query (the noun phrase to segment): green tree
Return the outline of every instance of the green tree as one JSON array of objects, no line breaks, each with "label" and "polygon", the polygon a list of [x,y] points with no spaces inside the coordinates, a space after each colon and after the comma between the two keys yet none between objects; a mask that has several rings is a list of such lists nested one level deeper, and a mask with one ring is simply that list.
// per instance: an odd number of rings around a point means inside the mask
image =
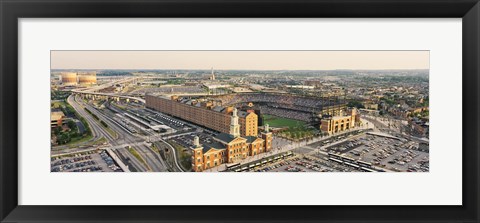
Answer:
[{"label": "green tree", "polygon": [[348,102],[347,106],[349,107],[364,108],[364,105],[359,101],[354,100],[349,102]]},{"label": "green tree", "polygon": [[58,127],[54,128],[54,134],[57,135],[61,132],[62,128],[60,126],[56,126]]},{"label": "green tree", "polygon": [[76,129],[76,125],[74,121],[70,120],[67,122],[67,126],[72,130],[75,130]]}]

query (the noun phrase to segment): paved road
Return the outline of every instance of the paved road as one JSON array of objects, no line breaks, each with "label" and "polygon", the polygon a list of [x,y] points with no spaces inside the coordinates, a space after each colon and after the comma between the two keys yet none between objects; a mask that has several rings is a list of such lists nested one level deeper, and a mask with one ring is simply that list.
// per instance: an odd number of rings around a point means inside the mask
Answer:
[{"label": "paved road", "polygon": [[176,173],[177,171],[180,172],[185,172],[180,166],[178,162],[177,153],[176,149],[171,145],[167,142],[161,139],[158,140],[166,144],[170,149],[171,150],[173,155],[174,167],[176,169]]},{"label": "paved road", "polygon": [[[146,166],[129,152],[128,149],[124,148],[119,149],[113,150],[121,156],[125,158],[130,160],[130,165],[132,165],[134,169],[135,169],[140,172],[148,172],[149,170]],[[129,164],[124,164],[127,165]]]},{"label": "paved road", "polygon": [[[96,109],[89,105],[84,103],[83,100],[76,97],[70,96],[67,100],[77,112],[80,115],[85,118],[90,127],[91,131],[94,136],[92,140],[96,140],[102,138],[100,137],[105,137],[109,145],[116,145],[125,141],[122,134],[119,134],[117,129],[117,137],[115,138],[108,133],[92,116],[83,109],[86,107],[94,114],[97,115],[100,119],[104,120],[107,124],[109,126],[115,131],[116,130],[113,124],[104,119],[102,114],[96,110]],[[128,154],[124,154],[125,156],[130,158],[135,165],[135,168],[141,170],[146,170],[145,166],[142,168],[140,162],[135,162],[136,158]],[[71,152],[75,151],[79,152],[87,149],[84,148],[78,148],[78,147],[67,151],[63,150],[62,152]]]},{"label": "paved road", "polygon": [[[75,99],[73,95],[70,95],[67,99],[67,103],[71,105],[78,114],[79,115],[85,119],[89,126],[92,133],[92,139],[79,143],[75,143],[67,146],[65,145],[52,147],[52,154],[71,152],[78,151],[82,151],[90,148],[82,148],[81,146],[98,140],[104,137],[103,133],[98,129],[101,128],[91,115],[87,113],[84,109]],[[71,147],[73,148],[68,148]]]},{"label": "paved road", "polygon": [[[145,141],[142,137],[133,135],[119,126],[109,117],[95,108],[91,105],[84,103],[82,99],[71,94],[66,101],[75,109],[78,114],[84,118],[89,125],[92,133],[93,138],[83,143],[73,144],[75,147],[70,149],[66,146],[55,147],[54,150],[58,150],[63,149],[60,151],[52,151],[52,153],[65,153],[85,151],[85,150],[92,149],[91,147],[82,147],[80,146],[100,139],[104,137],[109,145],[115,149],[118,149],[122,156],[130,158],[131,162],[135,169],[142,171],[149,171],[147,170],[158,172],[167,171],[166,165],[159,155],[154,152],[149,146],[145,144]],[[96,120],[87,112],[83,109],[86,108],[107,124],[111,129],[117,133],[117,137],[114,137]],[[147,163],[147,167],[127,150],[129,149],[119,149],[126,144],[129,145],[136,145],[133,147]]]},{"label": "paved road", "polygon": [[[149,146],[144,143],[138,143],[140,142],[144,142],[144,140],[141,136],[132,134],[121,127],[111,118],[108,116],[113,114],[107,112],[110,111],[103,111],[101,112],[92,106],[90,105],[86,105],[90,110],[106,123],[112,129],[119,135],[119,139],[111,142],[112,147],[117,147],[124,144],[131,145],[137,145],[131,148],[135,149],[147,164],[147,169],[148,169],[154,172],[163,172],[167,171],[167,168],[160,156],[152,150]],[[139,169],[143,169],[140,166]]]}]

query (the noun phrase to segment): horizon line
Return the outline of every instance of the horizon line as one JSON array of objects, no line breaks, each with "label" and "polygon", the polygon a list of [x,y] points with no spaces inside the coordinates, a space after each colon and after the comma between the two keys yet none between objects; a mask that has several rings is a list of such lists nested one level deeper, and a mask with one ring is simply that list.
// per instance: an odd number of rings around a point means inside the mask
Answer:
[{"label": "horizon line", "polygon": [[[291,69],[293,70],[287,69],[264,69],[266,70],[260,69],[214,69],[214,71],[384,71],[391,70],[389,71],[396,70],[431,70],[428,68],[386,68],[382,69],[326,69],[322,70],[310,69]],[[178,68],[137,68],[133,69],[129,68],[53,68],[49,70],[153,70],[151,71],[160,70],[190,70],[211,71],[211,69],[194,69],[186,68],[182,69]]]}]

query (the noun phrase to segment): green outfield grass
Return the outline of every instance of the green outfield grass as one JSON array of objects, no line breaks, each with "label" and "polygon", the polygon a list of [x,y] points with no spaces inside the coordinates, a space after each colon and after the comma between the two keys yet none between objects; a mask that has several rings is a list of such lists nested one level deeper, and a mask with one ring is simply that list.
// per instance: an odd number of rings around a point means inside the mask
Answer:
[{"label": "green outfield grass", "polygon": [[285,118],[280,117],[271,115],[265,115],[267,114],[263,115],[264,124],[268,124],[267,123],[272,127],[278,127],[276,128],[287,127],[292,128],[305,126],[306,123],[302,121]]},{"label": "green outfield grass", "polygon": [[306,138],[311,137],[314,135],[314,131],[311,127],[307,126],[307,123],[303,121],[296,120],[270,115],[263,115],[264,124],[268,124],[272,127],[281,128],[288,127],[288,129],[279,133],[278,134],[283,137],[294,140],[301,140]]}]

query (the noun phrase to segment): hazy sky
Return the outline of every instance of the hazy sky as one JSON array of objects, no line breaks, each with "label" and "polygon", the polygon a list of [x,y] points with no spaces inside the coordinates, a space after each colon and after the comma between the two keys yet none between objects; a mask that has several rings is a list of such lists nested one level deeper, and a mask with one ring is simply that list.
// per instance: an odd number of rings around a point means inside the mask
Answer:
[{"label": "hazy sky", "polygon": [[346,69],[429,69],[429,51],[51,51],[51,69],[58,69],[208,69],[212,68],[220,70],[236,69],[267,70],[323,70]]}]

